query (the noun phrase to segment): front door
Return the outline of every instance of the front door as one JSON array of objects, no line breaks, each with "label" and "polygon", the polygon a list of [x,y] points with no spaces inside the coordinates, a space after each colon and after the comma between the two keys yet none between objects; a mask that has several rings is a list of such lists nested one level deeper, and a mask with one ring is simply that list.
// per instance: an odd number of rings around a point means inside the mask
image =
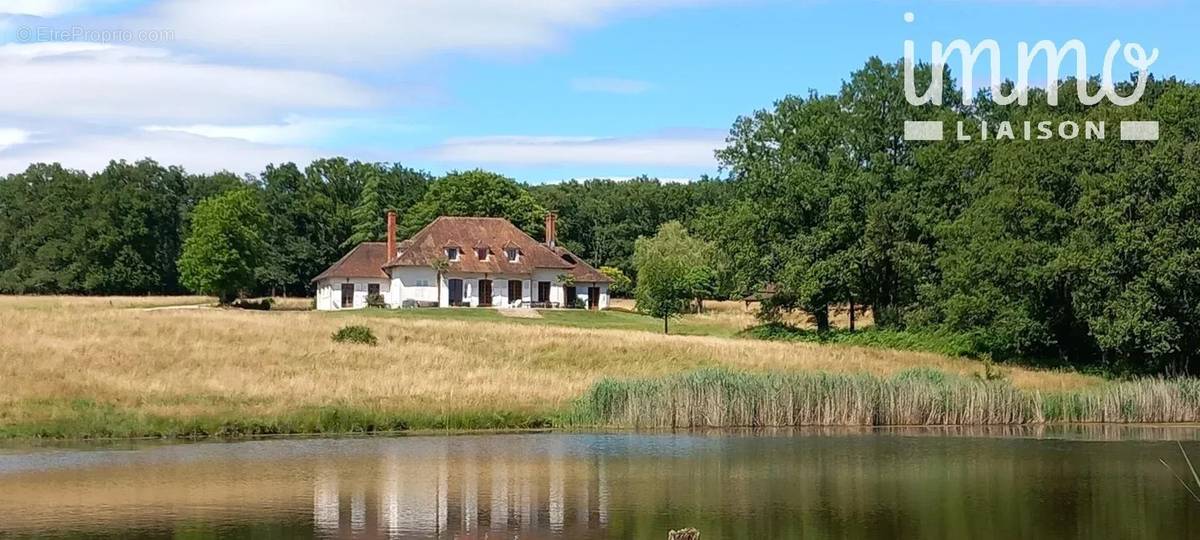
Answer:
[{"label": "front door", "polygon": [[462,305],[463,299],[463,280],[459,279],[448,279],[449,299],[449,304],[452,306],[458,306]]},{"label": "front door", "polygon": [[600,287],[588,287],[588,309],[593,310],[599,309],[600,299]]},{"label": "front door", "polygon": [[340,308],[352,308],[353,306],[354,290],[355,288],[353,283],[345,283],[341,285],[341,301]]},{"label": "front door", "polygon": [[522,292],[523,286],[521,280],[508,280],[508,302],[511,304],[520,301],[522,298]]},{"label": "front door", "polygon": [[538,281],[537,298],[537,302],[542,303],[550,303],[551,282],[547,281]]},{"label": "front door", "polygon": [[488,307],[492,306],[492,280],[481,279],[478,283],[478,288],[479,298],[478,305],[481,307]]},{"label": "front door", "polygon": [[564,307],[571,308],[575,307],[578,301],[577,294],[577,290],[575,286],[564,286]]}]

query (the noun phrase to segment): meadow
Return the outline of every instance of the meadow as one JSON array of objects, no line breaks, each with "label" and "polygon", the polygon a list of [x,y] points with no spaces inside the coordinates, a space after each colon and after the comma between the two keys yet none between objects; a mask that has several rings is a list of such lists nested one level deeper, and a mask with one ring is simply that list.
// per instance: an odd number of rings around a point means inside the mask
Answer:
[{"label": "meadow", "polygon": [[[716,310],[683,318],[676,327],[701,332],[706,328],[717,335],[660,335],[656,320],[632,313],[542,312],[543,319],[513,319],[485,310],[442,310],[342,312],[280,311],[263,312],[195,307],[212,301],[204,298],[122,298],[0,297],[0,426],[0,437],[89,437],[188,436],[438,429],[518,428],[551,426],[600,380],[675,376],[710,367],[750,373],[833,373],[889,376],[919,366],[966,378],[982,376],[984,368],[979,362],[929,353],[731,338],[746,315]],[[1033,390],[1070,390],[1102,384],[1099,378],[1068,372],[1041,371],[1004,367],[1004,377],[1016,387]],[[369,326],[379,338],[379,346],[335,344],[329,336],[348,323]]]}]

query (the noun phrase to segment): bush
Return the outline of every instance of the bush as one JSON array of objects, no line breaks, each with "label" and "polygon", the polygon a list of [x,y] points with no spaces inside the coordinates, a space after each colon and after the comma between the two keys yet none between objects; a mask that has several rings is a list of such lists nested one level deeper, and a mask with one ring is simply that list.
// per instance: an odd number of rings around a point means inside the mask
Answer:
[{"label": "bush", "polygon": [[358,325],[349,325],[340,329],[332,335],[332,340],[339,343],[352,343],[369,345],[373,346],[378,344],[378,340],[369,327]]},{"label": "bush", "polygon": [[386,303],[383,295],[378,293],[373,294],[369,294],[366,299],[367,307],[386,308]]},{"label": "bush", "polygon": [[244,299],[236,299],[231,305],[231,307],[242,309],[251,310],[267,311],[270,310],[274,302],[273,298],[265,298],[257,301],[242,298]]}]

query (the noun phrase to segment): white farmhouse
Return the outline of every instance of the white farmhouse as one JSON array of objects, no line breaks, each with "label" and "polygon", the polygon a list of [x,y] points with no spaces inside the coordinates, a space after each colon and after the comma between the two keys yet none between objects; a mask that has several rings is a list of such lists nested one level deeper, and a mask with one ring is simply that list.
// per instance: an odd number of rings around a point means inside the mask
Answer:
[{"label": "white farmhouse", "polygon": [[556,244],[556,215],[551,213],[546,216],[546,242],[538,242],[505,219],[473,217],[439,217],[407,240],[397,244],[395,213],[388,213],[387,242],[369,242],[360,244],[315,278],[318,310],[365,308],[370,295],[379,294],[388,307],[524,307],[604,309],[608,308],[610,279],[572,253]]}]

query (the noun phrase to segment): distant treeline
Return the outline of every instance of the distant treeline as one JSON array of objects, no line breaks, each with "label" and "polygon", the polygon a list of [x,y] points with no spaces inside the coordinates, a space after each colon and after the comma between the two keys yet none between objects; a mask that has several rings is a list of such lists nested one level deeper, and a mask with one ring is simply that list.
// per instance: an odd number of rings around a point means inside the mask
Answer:
[{"label": "distant treeline", "polygon": [[269,247],[257,272],[259,288],[246,294],[311,295],[311,279],[361,241],[384,240],[386,211],[393,208],[402,214],[400,237],[410,235],[438,215],[493,215],[507,217],[541,240],[545,208],[555,208],[560,213],[559,241],[597,265],[616,266],[631,274],[633,243],[639,235],[652,235],[664,220],[688,220],[700,206],[713,203],[718,182],[708,180],[690,184],[663,183],[647,178],[624,181],[600,180],[528,187],[494,173],[470,171],[437,177],[396,164],[365,163],[335,158],[316,160],[304,168],[290,163],[268,167],[257,176],[190,174],[178,167],[166,167],[148,159],[133,163],[119,161],[94,174],[46,164],[33,165],[23,172],[0,178],[0,293],[35,294],[151,294],[188,292],[180,285],[177,264],[195,205],[203,199],[235,189],[252,189],[258,194],[270,225],[261,234]]},{"label": "distant treeline", "polygon": [[[386,209],[402,212],[402,234],[410,234],[438,214],[506,216],[535,237],[542,236],[541,214],[547,209],[559,211],[559,241],[595,265],[617,266],[632,276],[633,241],[674,220],[713,244],[718,296],[739,297],[772,285],[771,310],[803,310],[825,329],[831,307],[850,303],[873,309],[877,325],[893,329],[935,330],[965,337],[979,355],[1051,359],[1121,371],[1193,371],[1200,362],[1200,85],[1152,78],[1137,106],[1080,105],[1073,80],[1063,83],[1057,107],[1048,107],[1044,90],[1033,89],[1028,106],[997,106],[985,98],[965,106],[960,96],[948,96],[946,107],[912,107],[905,102],[901,64],[871,59],[832,95],[787,96],[768,109],[737,119],[719,156],[724,176],[685,184],[602,180],[531,186],[482,170],[437,177],[401,166],[331,159],[269,167],[258,176],[197,175],[151,162],[115,163],[92,175],[43,164],[0,180],[0,292],[112,294],[181,292],[176,265],[193,206],[205,197],[247,185],[259,194],[270,225],[262,232],[270,250],[257,274],[260,293],[310,294],[309,280],[358,241],[382,239]],[[1106,139],[1038,139],[1040,122],[1069,122],[1105,122]],[[947,141],[912,143],[902,137],[905,120],[942,120],[947,126]],[[1159,120],[1162,140],[1152,143],[1119,141],[1121,120]],[[995,129],[1009,121],[1018,138],[998,141]],[[975,140],[956,140],[958,122]],[[979,140],[984,121],[993,135]],[[1035,140],[1024,140],[1027,120]],[[1118,87],[1129,96],[1130,82]]]}]

